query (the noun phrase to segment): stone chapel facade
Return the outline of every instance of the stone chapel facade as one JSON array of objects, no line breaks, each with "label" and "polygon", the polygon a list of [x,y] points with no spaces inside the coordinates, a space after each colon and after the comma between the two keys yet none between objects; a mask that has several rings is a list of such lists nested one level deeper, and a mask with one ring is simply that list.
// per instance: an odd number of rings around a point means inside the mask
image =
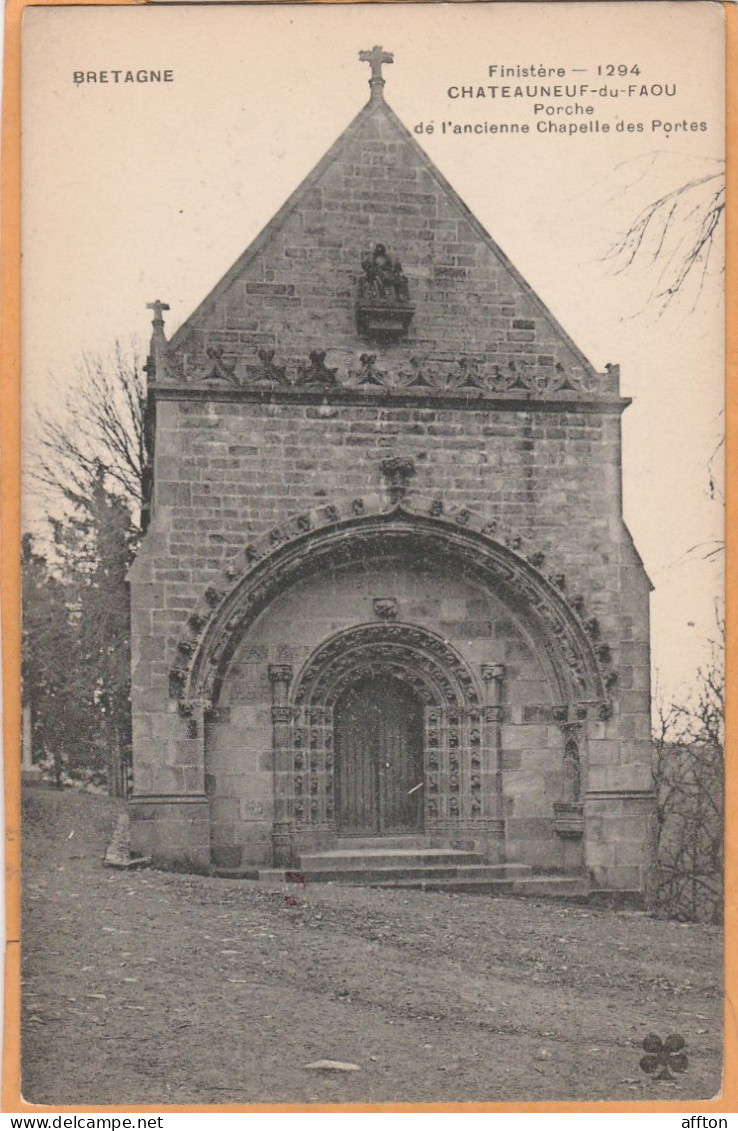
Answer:
[{"label": "stone chapel facade", "polygon": [[371,65],[370,100],[309,176],[170,341],[164,336],[164,304],[155,302],[149,373],[149,526],[132,571],[133,741],[132,848],[165,865],[252,875],[260,869],[299,867],[304,855],[358,838],[422,837],[428,846],[468,849],[490,864],[519,863],[537,872],[579,876],[589,888],[643,892],[649,868],[652,819],[648,606],[650,585],[622,517],[619,372],[615,365],[598,374],[431,162],[384,99],[382,64],[392,60],[378,48],[361,55]]}]

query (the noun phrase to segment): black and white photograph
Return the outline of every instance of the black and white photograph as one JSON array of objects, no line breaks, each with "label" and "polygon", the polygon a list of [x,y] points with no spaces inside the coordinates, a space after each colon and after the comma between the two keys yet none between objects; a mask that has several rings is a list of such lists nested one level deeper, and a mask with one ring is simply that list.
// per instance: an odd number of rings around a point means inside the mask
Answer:
[{"label": "black and white photograph", "polygon": [[41,1105],[460,1104],[707,1101],[721,1095],[723,1063],[724,11],[705,1],[533,3],[67,6],[26,9],[22,53],[22,1098]]}]

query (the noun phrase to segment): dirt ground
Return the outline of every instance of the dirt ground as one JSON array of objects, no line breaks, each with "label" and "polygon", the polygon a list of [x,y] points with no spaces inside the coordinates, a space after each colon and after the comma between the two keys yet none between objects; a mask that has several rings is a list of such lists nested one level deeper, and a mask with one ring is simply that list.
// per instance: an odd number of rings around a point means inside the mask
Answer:
[{"label": "dirt ground", "polygon": [[[309,886],[295,907],[286,903],[287,888],[148,870],[125,872],[105,869],[101,861],[119,809],[107,799],[32,787],[25,798],[23,833],[23,1093],[29,1101],[48,1104],[197,1103],[335,1103],[709,1098],[719,1091],[722,1041],[721,938],[717,928],[658,921],[640,913],[601,911],[544,900],[362,889],[335,885]],[[639,1070],[642,1040],[651,1031],[662,1037],[677,1031],[688,1041],[689,1069],[673,1080],[656,1081]],[[304,1067],[323,1058],[356,1063],[361,1071],[327,1074]]]}]

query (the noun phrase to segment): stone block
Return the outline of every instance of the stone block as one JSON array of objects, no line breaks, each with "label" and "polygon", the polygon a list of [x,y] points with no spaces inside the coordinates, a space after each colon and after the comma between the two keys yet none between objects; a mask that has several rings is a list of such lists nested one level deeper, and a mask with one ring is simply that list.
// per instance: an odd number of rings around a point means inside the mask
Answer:
[{"label": "stone block", "polygon": [[604,739],[595,739],[589,741],[587,748],[590,771],[590,788],[595,788],[592,784],[592,775],[598,773],[601,767],[608,767],[620,762],[621,757],[620,742]]},{"label": "stone block", "polygon": [[129,803],[129,812],[131,824],[131,847],[136,854],[150,855],[156,863],[181,870],[203,871],[207,869],[209,862],[209,825],[206,799],[148,799],[136,798]]},{"label": "stone block", "polygon": [[235,827],[235,823],[240,820],[239,800],[238,797],[224,797],[217,794],[210,799],[210,818],[212,823],[221,826],[229,822]]},{"label": "stone block", "polygon": [[176,768],[172,766],[159,763],[152,765],[151,769],[152,777],[152,792],[156,794],[165,795],[178,794],[183,792],[183,781]]},{"label": "stone block", "polygon": [[638,841],[619,841],[615,842],[614,861],[617,866],[636,866],[640,868],[647,864],[649,857],[648,846],[644,844],[643,835],[645,830],[640,829]]},{"label": "stone block", "polygon": [[214,867],[226,869],[237,869],[241,867],[243,856],[243,848],[241,845],[229,844],[213,844],[211,848],[210,860]]},{"label": "stone block", "polygon": [[651,790],[653,785],[650,765],[634,763],[619,765],[590,765],[588,789],[593,791],[600,790],[612,791],[617,790]]},{"label": "stone block", "polygon": [[517,729],[518,744],[521,749],[528,752],[540,753],[548,749],[548,731],[545,726],[532,724],[522,725]]},{"label": "stone block", "polygon": [[594,883],[602,889],[633,891],[643,891],[645,878],[639,867],[619,867],[615,865],[604,865],[591,868]]},{"label": "stone block", "polygon": [[506,821],[506,833],[511,840],[518,841],[538,840],[550,842],[552,837],[553,829],[553,814],[549,817],[539,817],[511,818]]}]

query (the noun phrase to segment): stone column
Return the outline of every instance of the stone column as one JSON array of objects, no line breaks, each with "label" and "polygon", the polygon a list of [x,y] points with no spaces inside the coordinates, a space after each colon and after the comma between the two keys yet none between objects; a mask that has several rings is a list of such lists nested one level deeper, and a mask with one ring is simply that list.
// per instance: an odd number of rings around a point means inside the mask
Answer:
[{"label": "stone column", "polygon": [[288,867],[294,863],[292,804],[292,766],[291,762],[292,710],[288,703],[289,686],[294,672],[290,664],[269,664],[268,674],[272,689],[273,758],[272,764],[274,813],[273,818],[273,862],[275,867]]},{"label": "stone column", "polygon": [[504,862],[505,853],[504,844],[504,815],[502,747],[503,691],[506,669],[503,663],[482,664],[482,674],[485,690],[485,728],[487,736],[487,746],[490,752],[490,770],[492,781],[492,800],[493,810],[491,814],[489,852],[490,858],[493,862],[500,863]]}]

